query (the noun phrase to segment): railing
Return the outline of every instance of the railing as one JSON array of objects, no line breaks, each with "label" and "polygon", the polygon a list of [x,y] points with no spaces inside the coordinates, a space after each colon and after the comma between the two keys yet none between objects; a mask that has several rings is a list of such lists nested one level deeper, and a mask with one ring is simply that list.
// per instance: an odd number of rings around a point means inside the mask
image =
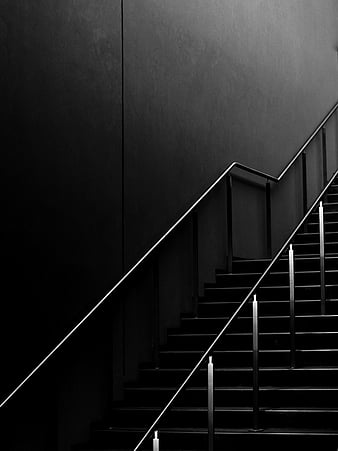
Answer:
[{"label": "railing", "polygon": [[273,266],[290,244],[289,251],[289,279],[290,301],[290,367],[295,368],[296,362],[295,321],[295,290],[294,253],[291,242],[296,234],[305,223],[319,202],[320,267],[321,307],[321,313],[325,314],[326,295],[325,290],[325,270],[324,266],[325,258],[324,248],[325,244],[323,203],[321,201],[329,187],[338,174],[337,169],[320,194],[315,200],[306,214],[285,242],[264,272],[219,333],[207,349],[181,385],[147,431],[134,449],[134,451],[137,451],[153,431],[156,439],[155,439],[153,450],[159,451],[159,441],[158,430],[154,430],[161,420],[196,372],[201,368],[202,364],[208,361],[208,450],[213,451],[214,435],[214,367],[212,359],[212,353],[215,347],[248,302],[252,299],[252,321],[253,331],[252,335],[253,369],[253,431],[259,431],[259,340],[259,321],[257,291],[266,277],[270,272]]},{"label": "railing", "polygon": [[[0,408],[4,406],[39,369],[44,365],[93,314],[136,270],[146,260],[151,256],[155,255],[154,264],[155,294],[154,319],[157,315],[159,298],[156,292],[158,285],[158,261],[155,254],[161,244],[188,216],[192,215],[193,231],[193,298],[195,301],[195,309],[197,306],[199,279],[198,256],[198,225],[197,208],[208,195],[220,182],[226,178],[227,188],[227,222],[228,226],[227,237],[228,248],[227,263],[228,271],[232,273],[233,251],[232,212],[232,178],[231,171],[235,168],[260,177],[266,179],[266,213],[267,251],[271,255],[272,248],[271,243],[271,199],[270,182],[278,183],[285,175],[298,159],[302,155],[303,195],[303,200],[304,214],[307,208],[307,181],[306,158],[306,151],[309,145],[317,135],[321,131],[322,143],[323,167],[323,177],[324,185],[327,178],[326,137],[326,124],[336,111],[338,107],[337,102],[283,170],[278,177],[269,174],[235,161],[231,163],[191,206],[167,231],[122,277],[106,294],[70,331],[21,382],[0,404]],[[159,330],[157,320],[154,326],[155,333],[154,344],[153,348],[154,352],[154,359],[156,360],[158,354],[159,344]],[[233,317],[237,317],[237,310]],[[225,329],[221,330],[222,335]],[[136,449],[140,446],[141,442]]]}]

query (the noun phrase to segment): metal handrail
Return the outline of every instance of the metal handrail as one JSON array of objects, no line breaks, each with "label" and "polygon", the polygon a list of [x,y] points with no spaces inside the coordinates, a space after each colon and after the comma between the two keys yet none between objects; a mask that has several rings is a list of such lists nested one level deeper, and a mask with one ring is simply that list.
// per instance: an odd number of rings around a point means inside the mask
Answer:
[{"label": "metal handrail", "polygon": [[225,176],[230,173],[233,168],[237,168],[247,172],[277,183],[281,180],[286,173],[311,142],[320,130],[328,121],[338,108],[338,101],[335,104],[315,130],[305,142],[301,148],[283,170],[278,177],[269,174],[235,161],[228,166],[219,176],[186,211],[167,231],[122,277],[106,294],[70,331],[45,357],[0,404],[0,408],[4,406],[12,397],[49,359],[73,334],[103,303],[109,296],[121,286],[124,282],[154,251],[177,227],[188,216],[189,216],[204,199]]},{"label": "metal handrail", "polygon": [[237,162],[232,163],[232,166],[230,170],[234,167],[236,167],[245,171],[272,181],[278,183],[284,176],[297,160],[308,146],[313,140],[319,132],[326,124],[338,108],[338,101],[332,108],[322,121],[308,138],[299,150],[291,160],[285,167],[282,171],[279,176],[276,177],[245,165],[241,163]]},{"label": "metal handrail", "polygon": [[268,274],[273,266],[279,258],[295,235],[304,224],[320,200],[325,194],[334,179],[338,174],[338,169],[337,169],[325,187],[316,199],[306,214],[277,253],[259,279],[242,302],[207,349],[181,385],[147,431],[134,449],[134,451],[138,450],[144,441],[150,434],[177,397],[185,387],[191,378],[210,354],[219,340],[237,317],[242,309],[252,297],[257,289]]}]

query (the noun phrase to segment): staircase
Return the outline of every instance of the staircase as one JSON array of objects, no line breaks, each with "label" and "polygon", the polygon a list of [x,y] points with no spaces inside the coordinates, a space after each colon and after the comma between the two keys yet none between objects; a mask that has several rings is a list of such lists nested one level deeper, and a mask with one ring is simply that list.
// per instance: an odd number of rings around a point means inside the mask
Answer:
[{"label": "staircase", "polygon": [[[338,182],[336,178],[327,192],[324,205],[325,239],[326,313],[321,315],[320,294],[319,222],[317,208],[309,217],[307,223],[293,239],[295,258],[295,288],[296,368],[290,368],[290,316],[288,258],[287,252],[283,253],[257,292],[259,303],[260,416],[259,423],[261,430],[252,431],[252,304],[248,303],[214,350],[215,450],[274,449],[298,449],[301,445],[309,449],[338,450]],[[183,316],[179,328],[168,332],[167,344],[160,349],[159,369],[148,363],[140,368],[138,381],[125,387],[125,400],[115,404],[105,419],[92,427],[90,443],[79,449],[133,449],[146,430],[156,418],[181,383],[258,279],[270,261],[265,259],[253,260],[234,260],[232,274],[228,274],[222,269],[216,269],[216,283],[205,284],[204,296],[199,299],[197,316]],[[173,407],[158,426],[161,445],[160,449],[182,450],[187,449],[208,449],[207,426],[207,369],[205,364],[193,377],[187,388],[176,400]],[[148,440],[141,449],[150,449],[152,441]]]}]

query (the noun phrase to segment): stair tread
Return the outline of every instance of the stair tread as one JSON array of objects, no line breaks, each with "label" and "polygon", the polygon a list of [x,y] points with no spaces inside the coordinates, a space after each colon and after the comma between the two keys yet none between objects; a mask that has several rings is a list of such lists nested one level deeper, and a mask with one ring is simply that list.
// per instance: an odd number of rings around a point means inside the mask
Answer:
[{"label": "stair tread", "polygon": [[[242,300],[212,301],[206,301],[200,300],[198,305],[227,305],[234,304],[238,305],[242,303]],[[273,304],[279,303],[286,304],[290,304],[290,301],[286,299],[266,300],[264,299],[259,301],[260,304]],[[322,301],[319,299],[296,299],[295,302],[298,303],[319,303]],[[330,299],[327,299],[326,302],[333,303],[338,302],[338,299],[332,299],[334,298]]]},{"label": "stair tread", "polygon": [[[207,333],[203,332],[199,333],[184,332],[180,333],[171,333],[167,335],[170,337],[215,337],[219,334],[215,333]],[[338,335],[338,331],[295,331],[296,335]],[[274,335],[283,336],[289,336],[291,332],[287,331],[278,331],[276,332],[259,332],[259,336],[276,336]],[[234,336],[232,337],[241,336],[252,336],[252,332],[229,332],[224,336]]]},{"label": "stair tread", "polygon": [[[234,435],[257,436],[281,436],[290,435],[295,437],[307,435],[310,436],[338,436],[338,430],[330,428],[325,429],[321,428],[316,429],[300,427],[300,428],[295,427],[291,428],[264,428],[263,430],[253,431],[247,428],[228,428],[219,428],[215,427],[215,433],[218,435]],[[160,432],[168,434],[197,434],[202,435],[208,432],[207,428],[193,427],[184,427],[180,428],[174,427],[161,427]],[[135,426],[135,427],[108,426],[110,427],[102,427],[98,429],[107,432],[123,432],[127,431],[144,432],[144,428]]]},{"label": "stair tread", "polygon": [[[260,408],[261,411],[275,413],[273,412],[282,413],[338,413],[338,409],[331,407],[291,407],[268,407]],[[161,411],[163,407],[157,406],[140,406],[135,405],[131,406],[122,406],[114,407],[113,411]],[[223,407],[216,406],[214,411],[223,412],[252,412],[253,408],[250,406],[221,406]],[[207,406],[173,406],[171,411],[198,412],[204,412],[208,410]]]},{"label": "stair tread", "polygon": [[[176,354],[185,354],[189,353],[198,354],[204,354],[205,349],[200,350],[193,349],[189,350],[161,350],[160,353],[163,354],[173,353]],[[297,352],[301,352],[305,353],[312,352],[338,352],[338,348],[315,348],[309,349],[297,348]],[[252,353],[252,349],[248,350],[244,349],[228,349],[224,350],[214,350],[212,354],[233,353]],[[262,353],[290,353],[290,349],[260,349],[259,352]]]},{"label": "stair tread", "polygon": [[[195,321],[218,320],[222,320],[226,321],[230,319],[230,315],[229,317],[219,317],[221,316],[213,317],[195,317],[191,316],[193,317],[186,317],[181,320],[188,321]],[[295,315],[295,318],[308,318],[306,319],[313,318],[338,318],[338,314],[327,314],[323,315],[319,314],[309,314],[307,315]],[[284,319],[289,318],[289,315],[262,315],[261,314],[260,319],[280,319],[280,318]],[[246,319],[252,319],[252,316],[239,316],[237,319],[241,320]]]},{"label": "stair tread", "polygon": [[[206,289],[204,290],[215,290],[213,289],[221,290],[242,290],[246,289],[248,290],[252,289],[252,286],[238,286],[240,287],[234,286],[229,286],[225,287],[221,286],[209,286],[204,288]],[[281,288],[285,289],[289,289],[289,285],[263,285],[258,288],[258,290],[267,289],[281,289]],[[316,287],[316,288],[320,287],[320,284],[297,284],[296,283],[295,288],[312,288]],[[334,284],[330,283],[332,284],[326,284],[326,287],[338,287],[338,284]]]},{"label": "stair tread", "polygon": [[[338,392],[338,386],[287,386],[260,385],[260,391],[292,391],[334,391]],[[175,391],[177,388],[176,384],[175,386],[132,386],[127,388],[128,391],[169,391]],[[215,386],[214,389],[216,391],[239,391],[237,392],[245,391],[252,392],[252,386]],[[188,391],[207,391],[207,387],[193,386],[186,389]]]},{"label": "stair tread", "polygon": [[[293,248],[295,246],[301,246],[305,245],[303,246],[319,245],[319,241],[315,241],[317,242],[311,242],[301,243],[297,242],[292,244]],[[338,242],[336,241],[331,241],[329,242],[324,243],[326,244],[338,244]],[[337,213],[338,215],[338,212]]]},{"label": "stair tread", "polygon": [[[297,234],[293,243],[295,255],[296,296],[304,299],[295,299],[301,313],[296,315],[296,363],[304,366],[292,368],[287,364],[290,358],[289,330],[284,326],[289,324],[290,316],[286,308],[290,302],[284,291],[289,289],[287,264],[288,260],[287,251],[283,252],[278,261],[259,288],[264,315],[259,315],[262,325],[260,354],[262,365],[259,369],[261,376],[259,389],[262,394],[260,412],[268,427],[255,433],[244,425],[250,424],[253,412],[252,395],[253,350],[247,344],[253,333],[246,326],[247,322],[252,323],[250,312],[242,310],[236,320],[239,324],[235,331],[227,332],[222,338],[231,338],[231,350],[224,341],[221,349],[213,350],[215,382],[214,393],[219,395],[215,409],[218,425],[227,427],[214,428],[217,435],[248,436],[333,436],[322,443],[335,443],[338,431],[335,427],[338,411],[335,401],[338,393],[338,342],[338,328],[335,324],[338,314],[315,314],[321,302],[319,298],[319,232],[318,213],[317,209],[311,213],[310,220]],[[190,362],[198,361],[205,351],[205,344],[219,335],[216,326],[231,319],[231,311],[242,305],[244,297],[252,288],[252,281],[259,279],[272,260],[268,258],[248,259],[233,259],[235,272],[230,274],[223,268],[216,268],[216,282],[204,284],[204,296],[198,296],[198,307],[204,316],[181,315],[181,326],[169,328],[167,332],[168,343],[159,350],[160,368],[150,367],[151,363],[139,368],[139,378],[125,385],[126,400],[113,406],[113,417],[127,426],[115,426],[103,421],[95,430],[105,432],[145,432],[145,427],[129,427],[130,421],[140,425],[145,418],[155,417],[162,411],[161,400],[171,396],[191,371]],[[195,433],[203,435],[202,446],[207,434],[207,407],[206,396],[208,389],[206,382],[207,364],[198,369],[199,376],[184,389],[188,396],[170,408],[175,417],[169,417],[171,427],[158,428],[160,433],[181,434],[182,439],[178,446],[181,451]],[[324,203],[324,218],[329,227],[325,230],[326,242],[327,282],[327,305],[332,305],[331,313],[337,311],[338,266],[338,178],[331,186],[337,193],[330,192]],[[274,347],[283,349],[268,349]]]},{"label": "stair tread", "polygon": [[[299,236],[311,236],[316,235],[314,236],[319,236],[319,231],[315,231],[317,232],[300,232],[296,235]],[[325,235],[337,234],[338,232],[334,231],[325,231]]]},{"label": "stair tread", "polygon": [[[245,272],[243,273],[235,273],[223,274],[226,276],[233,277],[233,276],[237,277],[239,276],[243,277],[246,276],[259,276],[263,275],[259,272],[251,272],[247,273]],[[320,273],[320,270],[295,270],[295,274],[315,274]],[[271,275],[285,275],[290,273],[287,271],[272,271],[268,274]],[[328,269],[324,272],[331,273],[338,273],[338,269]]]},{"label": "stair tread", "polygon": [[[250,258],[252,259],[247,259],[235,260],[234,263],[255,263],[259,262],[264,263],[269,263],[271,262],[271,258]],[[297,256],[297,260],[302,260],[315,259],[315,258],[319,259],[319,255],[311,255],[305,254],[301,256]],[[226,272],[224,273],[228,274],[225,269],[226,268],[218,267],[217,266],[216,271]],[[287,257],[282,255],[279,260],[280,261],[288,261]],[[338,257],[338,254],[334,254],[330,255],[330,258],[337,257]],[[336,222],[337,226],[338,228],[338,222]],[[332,224],[334,223],[329,223]]]},{"label": "stair tread", "polygon": [[[317,371],[338,371],[338,365],[336,366],[328,366],[322,367],[314,366],[307,366],[292,368],[288,366],[284,366],[262,367],[259,372],[285,371],[290,372]],[[161,368],[143,368],[139,371],[152,372],[190,372],[192,368],[167,368],[163,367]],[[214,368],[214,372],[252,372],[252,367],[217,367],[219,368]],[[200,371],[207,371],[207,368],[200,368]]]}]

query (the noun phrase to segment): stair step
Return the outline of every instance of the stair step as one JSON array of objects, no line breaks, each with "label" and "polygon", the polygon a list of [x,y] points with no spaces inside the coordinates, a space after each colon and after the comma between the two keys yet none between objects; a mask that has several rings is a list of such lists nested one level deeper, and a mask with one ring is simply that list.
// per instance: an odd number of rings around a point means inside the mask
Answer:
[{"label": "stair step", "polygon": [[[307,243],[311,242],[315,243],[319,242],[320,239],[319,230],[315,232],[305,232],[297,234],[293,241],[296,243]],[[332,242],[337,242],[338,240],[338,231],[325,231],[325,243]]]},{"label": "stair step", "polygon": [[[319,230],[318,214],[317,217],[312,217],[305,227],[307,232],[318,232]],[[325,221],[325,231],[328,232],[336,232],[338,229],[338,221],[332,220],[332,217],[330,221]]]},{"label": "stair step", "polygon": [[[325,449],[325,451],[336,451],[338,442],[338,433],[334,428],[314,429],[304,426],[300,428],[291,427],[287,429],[284,428],[266,427],[262,430],[253,432],[250,427],[246,428],[240,427],[236,429],[225,428],[223,424],[222,428],[216,428],[215,433],[214,449],[217,450],[237,451],[247,449],[258,449],[264,451],[285,451],[286,445],[292,450],[300,449],[300,447],[306,447],[307,450],[312,450]],[[162,427],[159,432],[161,450],[204,450],[208,449],[208,432],[206,426],[200,428],[196,427],[188,428],[170,428]],[[132,449],[144,433],[144,428],[136,428],[128,432],[128,437],[124,437],[123,431],[118,428],[104,429],[102,426],[96,439],[103,445],[105,444],[110,446],[119,444],[123,445],[123,449]],[[151,449],[151,437],[144,445],[143,450]],[[91,451],[99,449],[105,451],[102,446],[99,448],[90,448]]]},{"label": "stair step", "polygon": [[[216,276],[216,283],[206,283],[204,288],[215,287],[237,287],[235,288],[253,286],[259,279],[261,275],[260,273],[238,273],[236,274],[220,274]],[[320,269],[316,270],[302,270],[304,271],[296,270],[295,273],[295,280],[296,284],[316,284],[320,283]],[[289,272],[285,270],[286,271],[274,271],[269,274],[263,282],[262,286],[277,285],[287,285],[289,282]],[[325,272],[326,277],[325,281],[329,284],[334,284],[338,279],[338,269],[327,269]]]},{"label": "stair step", "polygon": [[[211,301],[200,298],[198,305],[198,317],[210,317],[230,315],[239,307],[241,300],[235,301]],[[289,315],[290,309],[290,304],[289,300],[261,300],[259,303],[259,309],[260,315],[269,316],[273,315],[276,316],[280,315],[283,316]],[[304,300],[298,299],[295,302],[295,309],[296,315],[319,315],[321,312],[321,301],[318,299],[308,299]],[[338,314],[338,299],[330,299],[326,301],[326,313],[336,315]],[[242,314],[244,316],[249,316],[252,310],[251,304],[246,305],[248,306],[243,307]]]},{"label": "stair step", "polygon": [[[296,387],[274,386],[260,386],[260,407],[263,409],[277,407],[287,407],[291,405],[295,408],[315,408],[337,407],[338,403],[338,387],[314,387],[300,386]],[[166,387],[130,387],[126,389],[125,396],[125,408],[129,405],[133,408],[136,406],[163,407],[174,394],[177,388],[176,386]],[[215,386],[214,391],[214,401],[216,407],[251,407],[253,394],[252,384],[251,386]],[[188,387],[175,403],[175,406],[203,407],[207,405],[208,397],[208,391],[205,383],[203,387],[193,386]],[[119,407],[116,412],[120,412]]]},{"label": "stair step", "polygon": [[[338,330],[338,315],[321,315],[296,315],[297,331],[299,332],[309,330],[317,331]],[[230,317],[213,317],[201,318],[188,317],[181,320],[182,325],[181,332],[219,333]],[[278,332],[289,331],[289,327],[290,319],[289,315],[272,316],[260,316],[259,326],[261,332]],[[239,316],[233,323],[229,332],[248,332],[252,330],[252,316]],[[170,330],[169,333],[176,331]]]},{"label": "stair step", "polygon": [[[289,366],[282,367],[265,367],[260,370],[260,385],[297,386],[304,385],[305,381],[313,387],[321,385],[324,383],[328,385],[336,385],[338,382],[338,367],[310,367],[290,368]],[[150,368],[140,368],[140,377],[138,383],[144,386],[164,386],[170,384],[177,386],[182,383],[185,378],[190,372],[191,368],[162,368],[158,369]],[[227,368],[214,368],[214,380],[215,386],[226,383],[230,385],[236,384],[239,386],[252,384],[252,367],[231,367]],[[205,386],[207,379],[207,369],[202,367],[192,379],[191,384]]]},{"label": "stair step", "polygon": [[[262,273],[270,263],[271,259],[250,259],[248,260],[234,261],[233,266],[233,274],[246,272],[253,273]],[[319,255],[301,255],[295,256],[295,271],[306,270],[319,270],[319,266],[320,262]],[[273,271],[288,271],[288,259],[287,255],[285,255],[275,263],[273,267]],[[338,269],[338,255],[325,255],[326,269]],[[218,275],[227,274],[227,271],[223,268],[216,268],[216,276]],[[337,231],[338,229],[338,222],[337,224]]]},{"label": "stair step", "polygon": [[[216,338],[217,334],[199,333],[180,333],[168,335],[168,344],[163,348],[166,350],[185,350],[206,349],[212,342]],[[296,346],[300,348],[307,349],[338,347],[338,331],[312,332],[296,332]],[[232,333],[230,332],[220,339],[217,349],[222,350],[245,350],[252,349],[252,332],[240,333]],[[269,333],[259,333],[259,345],[261,350],[266,349],[284,349],[290,346],[290,332],[269,332]]]},{"label": "stair step", "polygon": [[[338,221],[338,211],[325,211],[324,209],[324,215],[325,223],[336,222]],[[310,221],[313,222],[317,222],[319,215],[318,210],[317,212],[313,212],[310,216]]]},{"label": "stair step", "polygon": [[330,191],[327,195],[327,197],[328,203],[332,203],[330,202],[337,203],[338,201],[338,193],[330,193]]},{"label": "stair step", "polygon": [[[243,449],[278,450],[303,448],[316,450],[337,451],[338,444],[338,177],[330,187],[324,201],[326,314],[321,314],[319,239],[319,216],[317,207],[292,242],[295,254],[296,368],[290,368],[290,297],[287,249],[276,263],[257,291],[259,306],[259,407],[259,422],[262,430],[253,432],[253,402],[252,302],[248,302],[213,351],[214,372],[215,428],[215,450],[239,451]],[[90,442],[83,449],[132,449],[175,392],[239,306],[270,263],[271,259],[233,259],[233,271],[230,275],[223,269],[216,269],[215,282],[204,284],[204,296],[199,298],[196,318],[190,315],[182,316],[180,327],[168,330],[167,341],[160,349],[158,369],[150,362],[140,366],[138,379],[125,385],[123,402],[116,403],[103,421],[92,426]],[[208,448],[207,375],[207,362],[204,362],[158,426],[161,450],[204,450]],[[141,449],[152,449],[152,436]]]},{"label": "stair step", "polygon": [[[338,420],[338,409],[328,407],[324,408],[312,407],[301,408],[290,406],[282,407],[260,408],[260,421],[261,427],[273,427],[274,424],[278,424],[282,428],[290,427],[299,429],[312,426],[316,430],[334,430]],[[140,427],[151,424],[161,411],[161,407],[145,407],[131,406],[113,410],[111,414],[111,424],[122,427],[128,425],[129,428]],[[207,425],[207,406],[202,407],[196,406],[189,407],[185,406],[176,406],[171,409],[166,418],[162,423],[162,427],[169,427],[176,428],[180,427],[191,428],[200,428]],[[248,428],[252,427],[252,407],[219,407],[215,406],[214,418],[215,428],[221,428],[225,425],[230,428],[236,428],[240,424],[242,428]],[[109,426],[109,419],[107,423]]]},{"label": "stair step", "polygon": [[[204,291],[204,298],[210,300],[219,300],[223,301],[230,300],[244,300],[253,286],[229,287],[207,286]],[[289,285],[277,285],[275,286],[262,286],[258,288],[256,293],[259,300],[268,300],[272,298],[275,299],[285,300],[289,299]],[[313,299],[318,299],[320,296],[320,284],[314,284],[300,285],[295,285],[295,297],[300,299],[304,298]],[[326,294],[327,298],[338,298],[338,284],[326,284]]]},{"label": "stair step", "polygon": [[[299,366],[310,365],[317,365],[332,366],[336,364],[338,360],[338,349],[297,349],[296,354],[296,361]],[[177,350],[173,351],[169,350],[160,352],[160,366],[170,366],[174,368],[181,368],[187,365],[193,367],[202,356],[204,349],[198,350],[185,350],[187,351]],[[225,367],[242,366],[252,366],[252,350],[228,350],[215,351],[213,352],[215,366]],[[274,365],[285,365],[290,364],[290,349],[276,349],[272,350],[260,350],[260,365],[264,367]]]},{"label": "stair step", "polygon": [[[319,247],[319,241],[317,242],[313,242],[301,243],[297,242],[293,244],[294,252],[296,254],[307,254],[315,255],[315,254],[319,255],[320,248]],[[325,244],[325,253],[328,254],[337,254],[338,252],[338,242],[336,241],[326,241]]]},{"label": "stair step", "polygon": [[338,202],[337,202],[333,199],[332,198],[328,198],[328,202],[323,202],[323,206],[324,212],[331,211],[331,212],[338,211]]}]

